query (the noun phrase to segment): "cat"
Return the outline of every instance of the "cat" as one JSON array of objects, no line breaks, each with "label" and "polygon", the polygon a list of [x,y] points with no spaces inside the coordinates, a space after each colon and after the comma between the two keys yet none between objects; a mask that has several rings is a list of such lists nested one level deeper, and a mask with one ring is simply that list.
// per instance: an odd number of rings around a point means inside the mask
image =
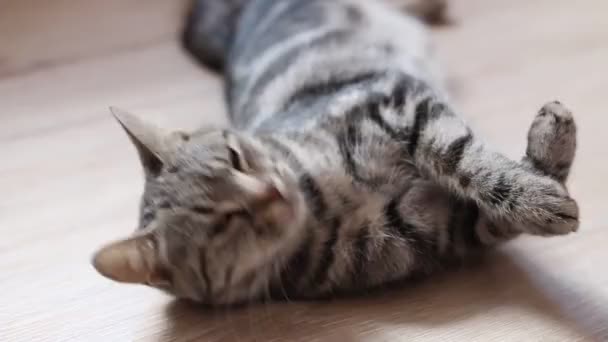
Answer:
[{"label": "cat", "polygon": [[529,130],[526,154],[517,162],[491,149],[473,132],[451,106],[425,25],[416,17],[376,0],[195,0],[183,34],[184,47],[203,64],[224,73],[231,128],[219,129],[204,128],[190,132],[167,132],[121,109],[111,109],[135,146],[144,169],[145,182],[138,228],[131,236],[104,246],[93,255],[93,265],[101,274],[115,281],[149,285],[178,297],[214,306],[231,305],[266,299],[316,299],[373,288],[430,273],[522,234],[551,236],[567,234],[578,230],[578,207],[565,186],[576,150],[576,126],[570,110],[556,100],[541,107]]}]

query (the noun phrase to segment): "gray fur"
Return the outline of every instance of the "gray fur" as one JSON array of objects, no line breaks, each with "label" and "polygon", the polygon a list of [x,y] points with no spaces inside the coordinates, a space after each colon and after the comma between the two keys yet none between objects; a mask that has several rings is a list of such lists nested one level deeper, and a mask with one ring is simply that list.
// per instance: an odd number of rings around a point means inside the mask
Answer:
[{"label": "gray fur", "polygon": [[[434,271],[446,264],[522,234],[549,236],[569,233],[578,229],[578,208],[564,185],[574,156],[576,127],[569,111],[555,101],[540,110],[529,131],[527,154],[519,163],[489,148],[471,130],[449,103],[425,28],[418,20],[372,0],[260,0],[227,2],[221,13],[231,18],[222,28],[204,24],[206,13],[193,13],[188,27],[214,28],[210,31],[189,29],[185,37],[191,52],[205,62],[205,42],[215,29],[225,33],[222,50],[211,45],[209,54],[219,58],[227,79],[227,98],[234,129],[165,134],[144,127],[129,115],[119,119],[137,146],[146,172],[146,185],[142,202],[140,227],[130,248],[124,241],[106,246],[96,255],[94,264],[102,274],[120,281],[147,283],[181,297],[220,306],[266,297],[317,298],[343,292],[363,290]],[[197,0],[193,11],[205,9],[213,0]]]}]

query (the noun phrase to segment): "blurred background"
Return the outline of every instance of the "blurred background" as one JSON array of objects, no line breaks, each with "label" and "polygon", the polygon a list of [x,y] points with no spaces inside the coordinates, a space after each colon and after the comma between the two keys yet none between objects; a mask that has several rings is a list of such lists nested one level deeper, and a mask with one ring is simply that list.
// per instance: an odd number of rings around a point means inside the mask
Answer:
[{"label": "blurred background", "polygon": [[189,129],[204,125],[225,124],[221,79],[193,63],[179,47],[177,36],[186,3],[182,1],[143,0],[0,0],[0,251],[0,341],[193,341],[397,341],[401,340],[608,341],[608,200],[608,158],[606,147],[608,68],[608,0],[449,0],[451,24],[434,29],[435,39],[459,109],[486,140],[515,159],[523,154],[527,129],[540,105],[556,98],[572,109],[579,127],[579,149],[569,186],[582,209],[581,231],[575,235],[551,239],[523,238],[508,245],[477,266],[442,275],[399,291],[331,303],[287,303],[211,313],[177,303],[152,289],[115,284],[97,275],[89,264],[91,253],[101,244],[129,233],[135,226],[138,201],[143,181],[135,152],[107,109],[110,105],[121,107],[167,127]]}]

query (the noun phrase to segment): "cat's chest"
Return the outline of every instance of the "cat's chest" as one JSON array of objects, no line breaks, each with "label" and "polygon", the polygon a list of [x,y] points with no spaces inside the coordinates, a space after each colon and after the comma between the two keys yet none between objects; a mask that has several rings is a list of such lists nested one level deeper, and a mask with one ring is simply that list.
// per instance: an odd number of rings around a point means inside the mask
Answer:
[{"label": "cat's chest", "polygon": [[371,127],[367,124],[361,125],[355,130],[347,124],[336,132],[336,142],[334,150],[337,158],[332,167],[335,170],[341,169],[344,175],[353,186],[384,192],[398,191],[407,185],[410,179],[419,177],[417,169],[411,161],[404,142],[395,140],[385,134],[375,127]]},{"label": "cat's chest", "polygon": [[354,138],[342,136],[339,131],[332,140],[316,148],[311,152],[306,160],[308,170],[320,187],[332,201],[341,202],[346,206],[362,207],[371,200],[375,201],[381,198],[392,198],[407,189],[413,180],[420,178],[418,171],[410,161],[403,143],[395,141],[380,135],[370,134],[360,135]]}]

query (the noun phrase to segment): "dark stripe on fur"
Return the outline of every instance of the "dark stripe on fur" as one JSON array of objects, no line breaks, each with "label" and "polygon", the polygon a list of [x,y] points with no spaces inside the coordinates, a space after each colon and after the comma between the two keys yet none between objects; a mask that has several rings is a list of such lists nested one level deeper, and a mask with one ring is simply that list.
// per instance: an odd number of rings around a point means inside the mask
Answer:
[{"label": "dark stripe on fur", "polygon": [[488,201],[495,206],[501,205],[503,203],[508,199],[511,192],[511,187],[506,181],[505,175],[501,174],[493,188],[488,195],[487,198]]},{"label": "dark stripe on fur", "polygon": [[205,292],[205,298],[202,300],[207,300],[211,299],[212,294],[211,279],[208,273],[207,266],[207,260],[205,255],[205,251],[201,249],[200,251],[199,249],[199,270],[204,282],[205,289],[204,294]]},{"label": "dark stripe on fur", "polygon": [[480,247],[482,244],[481,240],[480,240],[475,228],[479,219],[479,209],[477,205],[473,202],[467,202],[463,207],[463,213],[461,213],[461,229],[463,233],[463,239],[467,247]]},{"label": "dark stripe on fur", "polygon": [[352,34],[350,31],[332,31],[307,44],[300,45],[295,47],[281,55],[273,64],[269,65],[259,78],[258,78],[253,86],[249,97],[253,100],[270,84],[278,77],[284,74],[294,63],[294,61],[306,51],[313,49],[318,49],[322,50],[325,45],[345,39]]},{"label": "dark stripe on fur", "polygon": [[426,98],[419,103],[416,107],[415,112],[415,117],[413,126],[408,147],[408,151],[411,156],[414,157],[418,144],[421,132],[424,130],[428,121],[428,116],[431,104],[431,98]]},{"label": "dark stripe on fur", "polygon": [[[248,0],[239,0],[248,2],[238,20],[236,33],[230,52],[230,62],[243,59],[249,61],[253,60],[277,42],[281,42],[285,38],[286,18],[290,12],[299,11],[307,3],[303,1],[292,1],[258,0],[254,1]],[[265,19],[271,12],[276,15],[275,19],[270,26]],[[213,2],[215,0],[204,0]],[[255,41],[255,45],[250,43]],[[224,0],[215,2],[224,2]],[[282,9],[277,12],[278,8]],[[265,26],[261,25],[266,22]]]},{"label": "dark stripe on fur", "polygon": [[369,249],[369,222],[365,222],[359,230],[354,241],[352,251],[353,258],[352,265],[352,282],[355,284],[360,284],[365,283],[366,275],[364,274],[365,266],[368,261]]},{"label": "dark stripe on fur", "polygon": [[459,226],[457,218],[459,214],[463,209],[462,200],[455,197],[450,197],[450,205],[449,212],[447,229],[448,235],[448,246],[453,247],[455,246],[458,234]]},{"label": "dark stripe on fur", "polygon": [[393,106],[397,109],[397,113],[403,114],[403,111],[399,109],[401,109],[405,103],[406,94],[407,90],[413,83],[413,78],[405,77],[400,79],[391,93],[391,98]]},{"label": "dark stripe on fur", "polygon": [[394,140],[400,142],[406,142],[410,139],[410,135],[405,131],[397,131],[384,120],[380,114],[379,110],[379,106],[374,103],[368,106],[369,119],[373,122]]},{"label": "dark stripe on fur", "polygon": [[345,164],[346,172],[350,174],[355,175],[355,178],[359,178],[357,175],[356,164],[352,155],[352,150],[356,149],[361,139],[361,135],[358,126],[359,122],[351,122],[353,121],[347,123],[346,131],[339,134],[338,140],[338,144],[341,152],[345,160]]},{"label": "dark stripe on fur", "polygon": [[280,278],[281,284],[281,288],[273,291],[274,292],[287,299],[297,293],[299,287],[302,280],[309,272],[311,261],[311,251],[313,243],[312,234],[306,231],[306,235],[302,240],[294,253],[288,261],[281,272]]},{"label": "dark stripe on fur", "polygon": [[444,157],[444,173],[449,174],[453,174],[457,169],[463,157],[465,151],[467,147],[471,144],[473,137],[471,132],[469,132],[464,136],[459,138],[453,141],[448,147]]},{"label": "dark stripe on fur", "polygon": [[312,211],[314,217],[320,218],[324,217],[327,211],[327,205],[323,194],[319,186],[311,175],[307,173],[304,174],[299,177],[299,185],[301,189],[306,197],[309,207]]},{"label": "dark stripe on fur", "polygon": [[338,241],[339,230],[341,223],[340,218],[334,218],[329,221],[329,226],[330,232],[328,238],[323,245],[323,250],[313,278],[313,284],[320,286],[326,282],[330,269],[333,264],[335,257],[335,246]]},{"label": "dark stripe on fur", "polygon": [[475,230],[479,216],[479,210],[477,206],[474,202],[466,202],[460,198],[452,197],[450,203],[450,208],[448,222],[448,238],[449,244],[453,247],[455,247],[459,239],[456,237],[460,237],[465,248],[478,247],[482,245],[482,244]]},{"label": "dark stripe on fur", "polygon": [[[353,152],[357,147],[361,140],[361,133],[359,129],[360,121],[360,113],[355,112],[347,114],[346,127],[339,132],[336,137],[338,146],[343,160],[343,165],[346,173],[350,175],[356,181],[365,183],[365,181],[359,174],[357,168],[357,163],[353,156]],[[356,108],[356,110],[360,110],[360,108]]]},{"label": "dark stripe on fur", "polygon": [[283,111],[287,110],[294,104],[299,101],[305,101],[308,99],[315,99],[321,96],[329,96],[333,94],[336,94],[350,87],[356,86],[364,82],[367,82],[378,78],[382,74],[375,71],[370,71],[357,74],[344,78],[339,78],[339,77],[327,80],[323,80],[316,83],[306,84],[292,94],[285,102],[282,107]]},{"label": "dark stripe on fur", "polygon": [[386,206],[384,210],[384,214],[387,226],[394,234],[404,239],[416,255],[418,260],[415,262],[421,262],[421,260],[426,260],[435,254],[435,242],[424,237],[413,224],[405,221],[401,215],[399,208],[402,198],[402,196],[397,196],[390,201]]}]

